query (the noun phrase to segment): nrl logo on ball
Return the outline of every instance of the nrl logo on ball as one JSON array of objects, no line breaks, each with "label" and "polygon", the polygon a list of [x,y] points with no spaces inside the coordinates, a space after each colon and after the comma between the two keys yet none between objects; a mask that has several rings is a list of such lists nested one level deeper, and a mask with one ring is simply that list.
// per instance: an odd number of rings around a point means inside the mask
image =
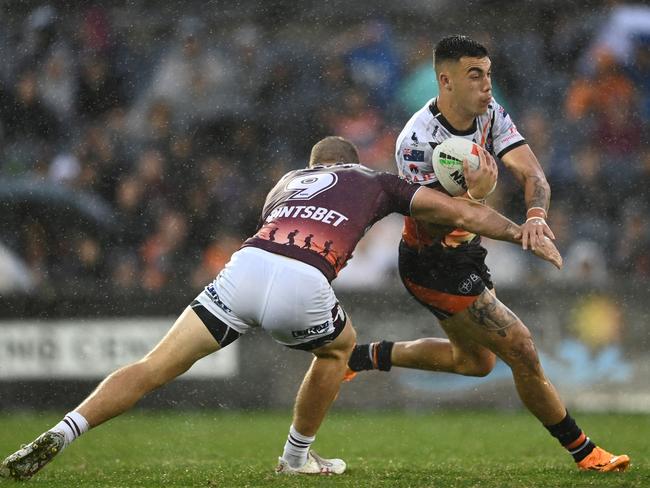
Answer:
[{"label": "nrl logo on ball", "polygon": [[453,196],[458,196],[464,194],[467,189],[464,176],[463,165],[463,159],[467,159],[472,170],[478,169],[480,163],[479,156],[478,145],[470,140],[454,136],[445,140],[434,148],[432,160],[433,168],[436,175],[441,184],[448,193]]}]

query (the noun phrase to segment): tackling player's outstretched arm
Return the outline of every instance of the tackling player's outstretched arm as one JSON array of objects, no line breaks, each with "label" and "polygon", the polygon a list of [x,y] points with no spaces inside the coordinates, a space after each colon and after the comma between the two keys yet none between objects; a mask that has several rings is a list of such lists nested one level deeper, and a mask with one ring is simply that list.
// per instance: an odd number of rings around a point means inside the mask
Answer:
[{"label": "tackling player's outstretched arm", "polygon": [[[447,225],[461,228],[466,230],[489,238],[516,243],[521,243],[522,236],[521,227],[494,210],[482,204],[463,199],[453,198],[434,190],[423,187],[414,195],[411,205],[411,216],[415,218],[441,225]],[[549,239],[543,239],[532,251],[537,256],[550,262],[558,268],[562,266],[562,257]]]},{"label": "tackling player's outstretched arm", "polygon": [[514,243],[519,243],[521,232],[519,226],[497,212],[484,205],[464,199],[450,197],[440,192],[427,188],[422,188],[415,195],[411,204],[411,217],[440,225],[458,227],[471,232],[495,239],[508,241]]},{"label": "tackling player's outstretched arm", "polygon": [[550,202],[551,190],[544,173],[537,159],[529,146],[525,144],[515,148],[502,156],[502,161],[512,172],[524,188],[527,213],[527,220],[522,226],[522,244],[525,250],[529,243],[532,248],[542,242],[544,236],[554,239],[556,237],[546,223],[546,218]]}]

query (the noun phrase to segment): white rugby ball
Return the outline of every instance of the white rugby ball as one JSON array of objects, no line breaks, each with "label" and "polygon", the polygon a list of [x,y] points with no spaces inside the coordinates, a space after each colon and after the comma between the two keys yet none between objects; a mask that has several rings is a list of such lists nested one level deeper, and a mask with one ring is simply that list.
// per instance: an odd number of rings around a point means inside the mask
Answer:
[{"label": "white rugby ball", "polygon": [[458,196],[464,194],[467,188],[464,176],[463,165],[463,159],[467,159],[472,170],[477,170],[480,164],[478,148],[479,146],[470,140],[455,136],[452,136],[436,146],[433,152],[432,162],[434,171],[438,179],[446,191],[453,196]]}]

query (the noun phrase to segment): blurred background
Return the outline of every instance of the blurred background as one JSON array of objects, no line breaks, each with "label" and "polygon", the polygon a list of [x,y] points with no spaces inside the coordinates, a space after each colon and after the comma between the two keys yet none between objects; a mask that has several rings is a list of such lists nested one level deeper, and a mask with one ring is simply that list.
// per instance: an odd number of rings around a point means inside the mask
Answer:
[{"label": "blurred background", "polygon": [[[325,135],[338,134],[355,142],[367,167],[394,172],[394,141],[408,118],[438,92],[432,67],[432,47],[443,35],[468,34],[487,46],[493,63],[493,96],[506,108],[542,164],[553,190],[549,221],[566,262],[561,272],[509,245],[487,242],[488,260],[499,295],[533,331],[547,371],[572,409],[650,411],[648,304],[650,297],[650,144],[650,6],[616,1],[521,0],[324,2],[254,1],[169,2],[5,1],[0,7],[0,409],[68,407],[85,396],[98,380],[118,365],[141,357],[254,229],[266,194],[283,173],[306,165],[311,145]],[[261,333],[251,333],[142,403],[146,406],[273,408],[289,406],[310,355],[286,350]],[[361,341],[383,338],[398,340],[442,334],[434,318],[407,295],[397,277],[396,260],[402,219],[394,215],[371,230],[334,286],[355,323]],[[343,389],[338,405],[348,408],[431,409],[442,405],[520,408],[507,367],[500,363],[490,376],[478,379],[403,370],[362,375]],[[519,223],[525,215],[523,191],[501,165],[500,183],[489,203]]]}]

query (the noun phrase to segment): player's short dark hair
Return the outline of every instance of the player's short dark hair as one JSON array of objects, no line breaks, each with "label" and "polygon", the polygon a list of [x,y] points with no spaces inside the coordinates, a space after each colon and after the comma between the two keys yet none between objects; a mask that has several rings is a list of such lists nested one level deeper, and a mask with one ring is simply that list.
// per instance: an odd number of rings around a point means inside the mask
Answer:
[{"label": "player's short dark hair", "polygon": [[467,36],[461,35],[453,35],[444,38],[439,41],[435,47],[433,53],[434,65],[437,70],[440,63],[447,61],[458,61],[463,57],[469,57],[482,58],[488,56],[488,51],[483,45]]},{"label": "player's short dark hair", "polygon": [[336,136],[328,136],[316,143],[312,148],[309,163],[310,167],[320,164],[330,164],[339,162],[348,163],[359,163],[359,157],[357,149],[353,143],[346,139]]}]

